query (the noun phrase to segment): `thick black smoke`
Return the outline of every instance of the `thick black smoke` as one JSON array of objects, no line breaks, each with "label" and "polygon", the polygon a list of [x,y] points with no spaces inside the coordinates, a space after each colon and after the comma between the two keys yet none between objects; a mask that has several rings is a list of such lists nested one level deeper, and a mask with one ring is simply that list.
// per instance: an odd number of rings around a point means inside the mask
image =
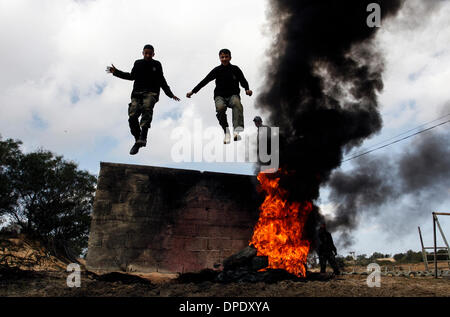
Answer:
[{"label": "thick black smoke", "polygon": [[[450,134],[447,124],[434,131],[427,132],[413,140],[405,152],[400,155],[377,155],[373,154],[369,157],[363,157],[357,161],[354,167],[348,172],[337,171],[333,173],[328,185],[330,190],[330,199],[336,206],[335,217],[327,223],[332,230],[338,230],[342,232],[341,245],[348,246],[352,244],[351,232],[358,224],[362,218],[369,219],[383,212],[382,221],[385,230],[395,235],[413,230],[426,217],[430,217],[431,212],[450,196]],[[403,209],[397,210],[400,203]]]},{"label": "thick black smoke", "polygon": [[[312,201],[318,198],[320,185],[328,179],[332,170],[339,166],[343,155],[343,151],[360,144],[366,138],[379,131],[383,125],[378,109],[377,93],[382,90],[383,58],[372,42],[378,29],[367,26],[368,6],[372,0],[272,0],[270,9],[271,25],[278,36],[268,53],[271,61],[268,66],[264,89],[255,104],[270,113],[269,124],[280,128],[280,166],[289,173],[282,176],[280,184],[290,192],[289,200],[302,201]],[[396,14],[403,4],[401,0],[375,1],[381,6],[381,21]]]}]

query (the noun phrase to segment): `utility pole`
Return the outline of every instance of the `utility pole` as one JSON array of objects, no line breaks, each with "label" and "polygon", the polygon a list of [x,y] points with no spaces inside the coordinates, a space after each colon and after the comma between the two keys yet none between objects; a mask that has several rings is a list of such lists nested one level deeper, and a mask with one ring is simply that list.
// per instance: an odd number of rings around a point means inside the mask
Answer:
[{"label": "utility pole", "polygon": [[433,226],[434,244],[434,260],[435,274],[435,278],[438,278],[437,267],[437,248],[436,225],[436,213],[434,212],[432,213],[433,219]]}]

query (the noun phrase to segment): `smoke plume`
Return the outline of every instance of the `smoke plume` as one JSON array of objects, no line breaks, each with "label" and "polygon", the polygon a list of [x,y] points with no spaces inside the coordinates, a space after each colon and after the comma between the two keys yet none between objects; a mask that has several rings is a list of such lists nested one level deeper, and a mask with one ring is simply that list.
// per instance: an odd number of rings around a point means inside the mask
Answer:
[{"label": "smoke plume", "polygon": [[[339,166],[344,151],[361,144],[364,139],[379,131],[383,125],[378,109],[377,95],[383,88],[382,76],[383,68],[383,57],[372,42],[378,29],[367,26],[367,19],[370,13],[366,10],[371,0],[272,0],[269,14],[271,25],[277,35],[274,43],[268,53],[271,60],[267,68],[264,89],[256,104],[262,109],[270,113],[269,124],[280,128],[280,166],[290,173],[281,175],[280,185],[289,191],[290,195],[288,199],[298,201],[313,201],[318,198],[320,185],[329,179],[331,171]],[[402,6],[403,0],[384,0],[376,2],[380,4],[382,22],[387,18],[394,16]]]},{"label": "smoke plume", "polygon": [[[450,135],[449,128],[445,125],[435,130],[429,131],[411,141],[406,151],[399,155],[377,155],[373,154],[369,157],[363,157],[359,159],[351,170],[345,173],[341,171],[334,172],[328,184],[330,191],[330,199],[336,206],[334,218],[327,223],[331,229],[342,232],[340,244],[344,246],[352,245],[351,231],[356,227],[363,216],[366,220],[383,212],[383,225],[386,230],[395,235],[409,231],[414,227],[411,223],[429,216],[441,202],[448,198],[450,194]],[[397,210],[395,206],[400,202],[403,209]]]},{"label": "smoke plume", "polygon": [[[389,210],[390,223],[402,219],[396,226],[386,226],[387,230],[406,230],[407,219],[429,214],[433,202],[441,201],[450,194],[450,137],[440,129],[423,134],[412,141],[409,149],[397,157],[374,155],[366,156],[358,160],[351,172],[333,171],[340,166],[344,154],[381,130],[382,124],[377,97],[383,88],[384,58],[374,39],[379,28],[372,28],[367,25],[368,6],[373,0],[270,0],[270,26],[276,35],[275,40],[268,52],[269,61],[263,90],[255,105],[270,114],[268,120],[270,125],[280,127],[280,167],[288,173],[280,172],[274,175],[281,178],[280,185],[289,192],[289,201],[317,201],[321,185],[328,184],[330,191],[330,200],[337,206],[335,218],[327,224],[331,231],[342,231],[340,245],[351,245],[351,231],[355,228],[362,213],[376,214]],[[386,19],[398,16],[399,20],[391,31],[397,28],[406,28],[412,31],[422,26],[442,4],[441,0],[412,0],[407,3],[402,0],[379,0],[382,27]],[[314,236],[317,223],[323,219],[316,205],[314,211],[310,216],[304,234]],[[392,210],[391,202],[399,202],[408,210]]]}]

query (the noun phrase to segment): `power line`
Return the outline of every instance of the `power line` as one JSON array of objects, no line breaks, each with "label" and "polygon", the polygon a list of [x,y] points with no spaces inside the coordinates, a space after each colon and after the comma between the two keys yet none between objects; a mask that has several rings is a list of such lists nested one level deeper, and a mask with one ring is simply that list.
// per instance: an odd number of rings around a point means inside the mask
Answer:
[{"label": "power line", "polygon": [[450,113],[441,117],[428,122],[422,124],[412,129],[406,131],[395,136],[380,142],[374,144],[370,146],[365,149],[358,151],[357,151],[350,155],[355,156],[353,155],[358,155],[361,153],[368,151],[374,147],[394,139],[410,132],[418,129],[422,127],[432,123],[440,120],[449,116],[450,116]]},{"label": "power line", "polygon": [[357,158],[370,153],[388,146],[399,142],[405,140],[414,136],[430,130],[443,125],[450,122],[450,120],[444,122],[431,127],[417,132],[395,141],[382,146],[376,148],[365,152],[361,154],[351,157],[342,161],[341,163],[343,163]]}]

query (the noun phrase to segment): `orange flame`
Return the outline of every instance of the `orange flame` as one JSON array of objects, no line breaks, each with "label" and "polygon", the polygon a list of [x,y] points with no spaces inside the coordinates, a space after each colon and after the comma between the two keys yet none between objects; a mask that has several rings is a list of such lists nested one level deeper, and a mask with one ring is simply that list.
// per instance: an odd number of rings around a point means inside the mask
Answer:
[{"label": "orange flame", "polygon": [[266,194],[265,200],[260,207],[260,214],[259,219],[255,227],[252,239],[249,243],[254,245],[258,251],[258,256],[268,256],[269,264],[268,268],[279,269],[283,269],[298,276],[304,277],[306,274],[306,263],[310,245],[308,240],[303,238],[303,233],[304,225],[308,216],[312,209],[312,203],[308,202],[301,203],[297,202],[288,202],[285,198],[287,191],[279,186],[280,178],[270,178],[266,173],[260,173],[257,178]]}]

